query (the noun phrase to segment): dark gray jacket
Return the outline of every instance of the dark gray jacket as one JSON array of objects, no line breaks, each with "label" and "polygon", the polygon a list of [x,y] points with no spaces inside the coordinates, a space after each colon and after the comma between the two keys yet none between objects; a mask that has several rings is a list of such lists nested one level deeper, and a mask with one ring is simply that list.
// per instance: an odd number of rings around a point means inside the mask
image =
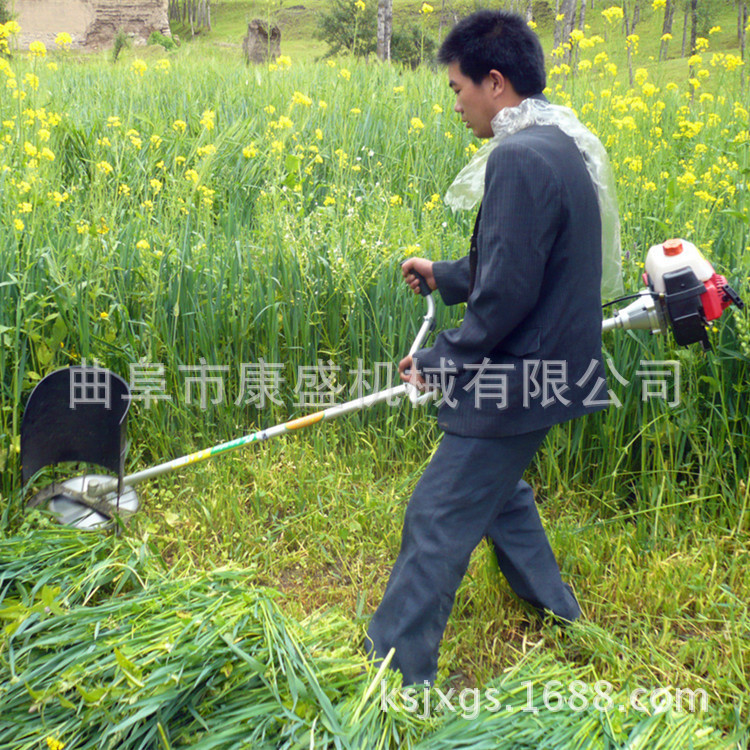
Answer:
[{"label": "dark gray jacket", "polygon": [[582,157],[574,141],[554,126],[532,126],[506,138],[491,152],[487,166],[484,195],[476,235],[476,271],[473,275],[469,255],[457,261],[435,262],[433,268],[438,289],[446,305],[467,302],[465,316],[459,328],[439,333],[433,346],[415,353],[416,368],[432,382],[444,382],[444,401],[439,410],[438,425],[449,433],[479,437],[495,437],[525,433],[604,408],[607,400],[606,378],[601,356],[601,225],[596,195]]}]

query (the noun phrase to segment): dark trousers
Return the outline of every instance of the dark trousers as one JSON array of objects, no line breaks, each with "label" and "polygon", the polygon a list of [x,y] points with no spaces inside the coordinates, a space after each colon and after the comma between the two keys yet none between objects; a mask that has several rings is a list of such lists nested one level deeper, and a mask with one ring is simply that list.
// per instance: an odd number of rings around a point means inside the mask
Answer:
[{"label": "dark trousers", "polygon": [[485,535],[493,542],[500,568],[517,595],[541,611],[548,610],[567,621],[576,619],[581,611],[570,587],[563,583],[558,566],[541,523],[530,486],[520,479],[546,434],[548,429],[506,438],[473,438],[446,434],[417,485],[406,510],[400,551],[381,602],[368,628],[368,646],[375,658],[383,659],[393,646],[396,650],[390,666],[402,672],[404,684],[419,684],[436,679],[439,643],[472,552]]}]

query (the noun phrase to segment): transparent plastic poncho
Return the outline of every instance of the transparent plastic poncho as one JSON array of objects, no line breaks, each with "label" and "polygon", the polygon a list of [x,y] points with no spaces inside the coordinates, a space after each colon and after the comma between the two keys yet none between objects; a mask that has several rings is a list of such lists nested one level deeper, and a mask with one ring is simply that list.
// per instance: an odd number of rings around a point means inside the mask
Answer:
[{"label": "transparent plastic poncho", "polygon": [[620,227],[614,178],[607,154],[599,139],[581,123],[570,108],[552,104],[542,99],[526,98],[517,106],[504,108],[496,114],[491,123],[494,136],[476,151],[469,163],[459,173],[446,193],[445,203],[453,209],[471,209],[482,199],[487,161],[490,153],[504,138],[533,125],[553,125],[573,139],[582,155],[597,194],[602,226],[602,271],[601,294],[605,300],[622,294],[624,290],[622,280]]}]

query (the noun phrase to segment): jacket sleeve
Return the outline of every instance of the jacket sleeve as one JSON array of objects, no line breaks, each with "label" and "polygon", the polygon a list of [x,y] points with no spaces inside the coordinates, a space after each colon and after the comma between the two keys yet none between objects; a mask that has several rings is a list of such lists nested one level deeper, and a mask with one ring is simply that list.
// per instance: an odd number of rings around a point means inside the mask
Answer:
[{"label": "jacket sleeve", "polygon": [[459,328],[448,330],[438,335],[433,346],[415,353],[416,367],[421,371],[438,368],[450,360],[459,370],[466,365],[479,363],[502,343],[523,321],[537,303],[544,276],[546,262],[560,227],[562,208],[559,181],[552,167],[536,151],[522,143],[508,139],[492,152],[488,161],[478,240],[478,265],[474,288],[468,300],[465,316]]},{"label": "jacket sleeve", "polygon": [[456,261],[435,261],[432,268],[438,290],[444,303],[448,305],[453,305],[467,301],[470,279],[470,271],[469,256],[467,255]]}]

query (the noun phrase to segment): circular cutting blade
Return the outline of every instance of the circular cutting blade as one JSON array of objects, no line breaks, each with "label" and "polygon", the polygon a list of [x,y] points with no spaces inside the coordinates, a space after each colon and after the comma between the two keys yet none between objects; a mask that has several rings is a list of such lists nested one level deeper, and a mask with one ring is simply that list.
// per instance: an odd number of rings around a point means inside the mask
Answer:
[{"label": "circular cutting blade", "polygon": [[[60,483],[63,488],[67,488],[71,491],[69,495],[63,492],[52,497],[47,504],[48,509],[56,515],[59,523],[84,530],[105,529],[113,523],[112,519],[90,508],[76,500],[76,495],[84,494],[91,483],[110,481],[111,477],[104,475],[84,475],[79,477],[72,478]],[[135,512],[138,507],[138,499],[136,491],[132,487],[126,486],[119,497],[119,501],[116,493],[109,493],[95,500],[107,503],[117,513],[124,512],[128,514]]]}]

